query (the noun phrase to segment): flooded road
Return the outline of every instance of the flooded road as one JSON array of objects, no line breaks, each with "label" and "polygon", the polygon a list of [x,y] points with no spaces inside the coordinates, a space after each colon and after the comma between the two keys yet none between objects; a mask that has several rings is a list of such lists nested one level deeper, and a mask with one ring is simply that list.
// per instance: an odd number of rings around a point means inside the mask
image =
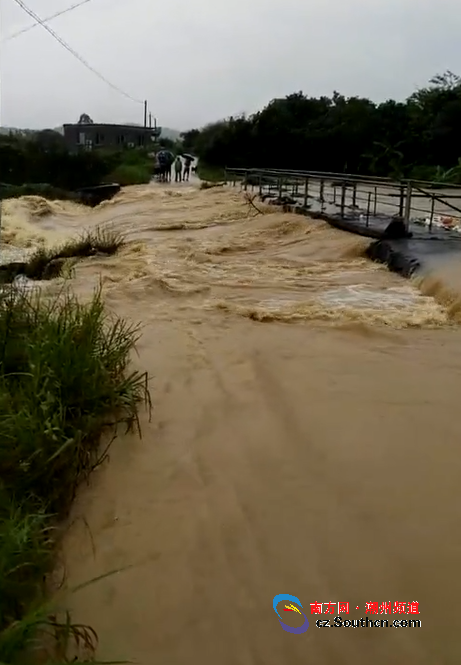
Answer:
[{"label": "flooded road", "polygon": [[[455,612],[450,603],[460,589],[460,459],[461,422],[457,419],[461,381],[460,334],[455,296],[449,302],[436,278],[415,285],[360,257],[368,241],[333,230],[324,223],[264,209],[257,217],[239,194],[219,188],[203,191],[187,186],[176,189],[154,185],[124,190],[116,199],[88,213],[71,206],[29,219],[45,243],[91,225],[106,224],[127,234],[128,244],[118,257],[91,259],[75,266],[74,289],[85,298],[101,279],[109,309],[144,326],[134,364],[150,373],[154,408],[151,422],[141,414],[142,438],[122,435],[113,444],[109,463],[97,471],[77,499],[62,553],[69,588],[113,570],[127,568],[65,598],[75,620],[93,625],[100,637],[100,659],[133,661],[142,664],[305,665],[417,663],[421,665],[458,664],[460,649]],[[419,603],[419,615],[379,614],[378,619],[420,619],[421,628],[317,628],[314,621],[338,615],[311,615],[311,603],[350,603],[349,619],[377,617],[365,612],[365,603]],[[297,596],[311,624],[304,634],[284,632],[271,604],[277,593]],[[13,242],[26,245],[24,225]],[[15,231],[15,211],[10,209],[9,232]]]}]

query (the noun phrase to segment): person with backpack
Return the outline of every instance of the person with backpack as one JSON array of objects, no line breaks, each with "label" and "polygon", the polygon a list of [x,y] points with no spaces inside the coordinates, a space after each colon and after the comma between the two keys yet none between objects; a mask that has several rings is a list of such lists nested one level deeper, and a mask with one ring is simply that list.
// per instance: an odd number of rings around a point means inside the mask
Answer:
[{"label": "person with backpack", "polygon": [[165,150],[161,149],[157,154],[157,158],[159,165],[159,169],[160,181],[164,183],[166,176],[166,154]]},{"label": "person with backpack", "polygon": [[160,180],[163,182],[167,182],[171,181],[171,174],[172,168],[174,161],[174,155],[168,150],[163,149],[158,152],[157,156],[160,163],[161,169],[161,175]]}]

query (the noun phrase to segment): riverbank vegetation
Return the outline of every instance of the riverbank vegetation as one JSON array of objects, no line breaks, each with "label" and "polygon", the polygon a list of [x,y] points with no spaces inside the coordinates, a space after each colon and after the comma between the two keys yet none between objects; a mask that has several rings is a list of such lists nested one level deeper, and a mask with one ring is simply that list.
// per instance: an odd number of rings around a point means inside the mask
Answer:
[{"label": "riverbank vegetation", "polygon": [[197,168],[197,176],[203,181],[212,183],[221,182],[225,181],[225,172],[224,168],[218,167],[211,167],[205,164],[199,162]]},{"label": "riverbank vegetation", "polygon": [[95,635],[89,628],[73,625],[69,618],[60,623],[46,602],[45,580],[53,568],[57,521],[66,516],[78,486],[107,457],[107,447],[100,448],[101,437],[106,431],[109,442],[115,427],[123,423],[129,428],[137,425],[138,404],[149,401],[146,375],[129,369],[129,357],[138,336],[138,329],[119,319],[107,318],[99,290],[88,304],[81,304],[67,290],[51,300],[34,291],[9,288],[0,292],[0,662],[4,665],[17,665],[35,662],[34,651],[39,647],[51,647],[45,663],[70,663],[66,652],[80,642],[89,653],[95,645]]},{"label": "riverbank vegetation", "polygon": [[143,148],[128,148],[121,150],[98,149],[91,151],[70,152],[67,148],[62,135],[52,129],[24,134],[0,135],[0,198],[18,197],[26,194],[39,195],[49,198],[69,200],[78,200],[77,191],[82,188],[95,186],[105,183],[117,183],[122,186],[148,183],[153,175],[154,165],[151,152],[163,148],[169,149],[176,154],[181,151],[182,146],[181,142],[161,137],[155,146]]},{"label": "riverbank vegetation", "polygon": [[153,170],[153,161],[147,149],[129,149],[118,151],[83,151],[76,153],[71,153],[61,141],[42,140],[40,132],[35,135],[19,136],[0,135],[0,182],[2,198],[11,198],[28,194],[41,195],[48,198],[78,200],[77,192],[82,188],[96,186],[100,184],[115,182],[122,185],[149,183]]},{"label": "riverbank vegetation", "polygon": [[106,175],[102,178],[102,182],[113,183],[117,183],[124,186],[148,183],[151,179],[153,174],[153,159],[149,156],[146,150],[131,149],[122,152],[112,153],[108,152],[100,154],[100,158],[104,160],[107,165],[108,171]]},{"label": "riverbank vegetation", "polygon": [[97,255],[109,256],[114,254],[124,245],[124,239],[122,235],[109,229],[99,227],[83,233],[80,237],[68,241],[61,246],[51,247],[38,247],[27,260],[22,262],[11,262],[0,265],[0,284],[11,284],[19,274],[31,280],[50,280],[61,276],[65,273],[80,259]]},{"label": "riverbank vegetation", "polygon": [[232,117],[182,134],[184,150],[193,152],[211,168],[233,167],[294,169],[353,173],[378,176],[407,177],[461,184],[461,127],[459,120],[461,113],[461,78],[450,72],[432,78],[428,85],[412,94],[404,101],[390,100],[377,104],[367,99],[356,97],[346,97],[336,92],[330,97],[313,98],[299,92],[271,102],[261,111],[249,116]]}]

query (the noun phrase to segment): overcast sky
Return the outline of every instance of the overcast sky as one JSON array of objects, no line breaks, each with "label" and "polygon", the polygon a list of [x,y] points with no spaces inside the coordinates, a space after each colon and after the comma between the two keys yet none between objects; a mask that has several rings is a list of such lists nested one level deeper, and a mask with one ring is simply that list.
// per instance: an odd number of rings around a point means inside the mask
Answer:
[{"label": "overcast sky", "polygon": [[[461,0],[268,0],[93,0],[48,24],[102,74],[137,100],[147,99],[158,124],[182,130],[237,113],[256,111],[274,98],[301,90],[310,95],[331,94],[335,89],[344,94],[366,96],[378,101],[391,97],[402,100],[436,73],[449,69],[461,74]],[[77,120],[86,111],[96,122],[143,122],[142,106],[118,94],[88,70],[40,26],[9,41],[2,41],[0,55],[1,125],[35,128],[52,127]],[[33,22],[13,0],[0,0],[0,32],[2,39]],[[42,19],[74,3],[78,0],[24,0]]]}]

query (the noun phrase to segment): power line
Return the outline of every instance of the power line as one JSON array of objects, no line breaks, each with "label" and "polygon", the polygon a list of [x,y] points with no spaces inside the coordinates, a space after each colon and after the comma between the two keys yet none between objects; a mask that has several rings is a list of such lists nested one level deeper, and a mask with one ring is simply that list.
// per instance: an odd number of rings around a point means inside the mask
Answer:
[{"label": "power line", "polygon": [[42,19],[24,4],[23,0],[14,0],[21,8],[48,32],[68,51],[88,69],[109,86],[119,93],[136,103],[144,104],[144,101],[136,99],[110,81],[93,67],[55,32],[52,28],[45,24],[43,19]]},{"label": "power line", "polygon": [[[42,20],[45,22],[48,22],[77,8],[91,1],[92,0],[82,0],[76,3],[71,6],[52,15]],[[1,41],[5,42],[17,37],[22,34],[31,30],[40,24],[36,22],[23,28],[14,33],[10,34]]]}]

